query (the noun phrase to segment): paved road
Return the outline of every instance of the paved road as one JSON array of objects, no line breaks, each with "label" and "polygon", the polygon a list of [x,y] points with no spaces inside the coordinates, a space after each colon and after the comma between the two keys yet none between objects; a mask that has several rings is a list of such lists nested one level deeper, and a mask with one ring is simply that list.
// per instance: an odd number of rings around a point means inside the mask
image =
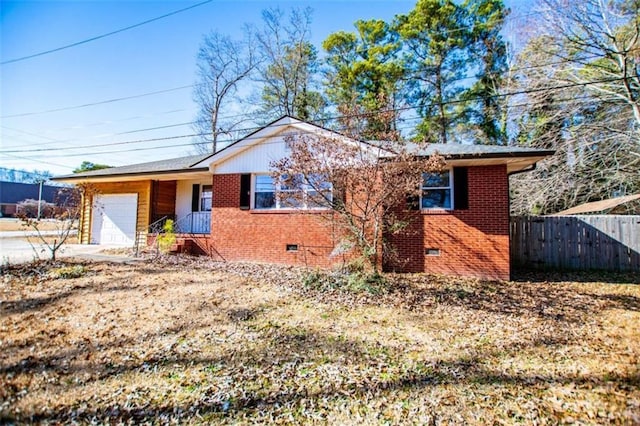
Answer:
[{"label": "paved road", "polygon": [[[0,232],[0,264],[28,262],[37,259],[50,259],[50,252],[44,245],[35,243],[35,239],[32,238],[33,246],[27,240],[25,231],[12,231],[10,232]],[[104,250],[110,248],[120,247],[122,246],[104,245],[90,245],[68,244],[60,248],[57,254],[59,258],[71,256],[97,260],[128,261],[133,260],[125,256],[115,256],[99,254]],[[16,232],[22,233],[17,235]]]},{"label": "paved road", "polygon": [[[21,230],[19,231],[0,231],[0,239],[9,238],[16,238],[30,236],[37,236],[37,231],[29,231]],[[54,236],[58,234],[58,231],[52,230],[54,231],[42,231],[39,233],[43,236]],[[70,235],[77,235],[77,230],[70,231]]]}]

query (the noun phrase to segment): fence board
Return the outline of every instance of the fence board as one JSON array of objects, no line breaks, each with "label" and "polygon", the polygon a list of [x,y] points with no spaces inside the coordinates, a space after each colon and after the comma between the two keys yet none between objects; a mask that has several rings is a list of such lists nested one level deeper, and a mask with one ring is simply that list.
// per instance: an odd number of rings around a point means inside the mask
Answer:
[{"label": "fence board", "polygon": [[514,267],[551,268],[585,270],[592,269],[616,271],[640,271],[640,215],[575,215],[577,216],[511,217],[511,259]]}]

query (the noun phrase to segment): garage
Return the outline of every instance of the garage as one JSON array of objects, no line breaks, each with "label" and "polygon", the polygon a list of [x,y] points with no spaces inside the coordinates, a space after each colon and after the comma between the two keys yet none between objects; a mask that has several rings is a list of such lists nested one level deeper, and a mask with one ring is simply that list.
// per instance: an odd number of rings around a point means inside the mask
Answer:
[{"label": "garage", "polygon": [[118,194],[98,195],[94,198],[91,234],[91,244],[104,244],[133,245],[135,240],[137,216],[137,206],[138,194],[134,193],[132,194]]}]

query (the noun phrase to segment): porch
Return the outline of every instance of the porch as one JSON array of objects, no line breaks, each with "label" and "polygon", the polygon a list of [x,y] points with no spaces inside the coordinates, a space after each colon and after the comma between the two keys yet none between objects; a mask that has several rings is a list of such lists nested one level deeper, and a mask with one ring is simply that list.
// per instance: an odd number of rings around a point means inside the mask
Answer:
[{"label": "porch", "polygon": [[192,212],[178,219],[174,223],[174,232],[177,234],[210,234],[211,226],[211,211],[206,211],[204,212]]},{"label": "porch", "polygon": [[165,227],[168,220],[173,220],[173,232],[178,235],[206,235],[210,234],[211,226],[211,213],[209,210],[204,212],[192,212],[180,218],[176,218],[176,215],[166,215],[156,220],[149,226],[148,235],[155,235],[166,232]]},{"label": "porch", "polygon": [[162,233],[167,220],[171,219],[174,224],[173,229],[176,234],[195,235],[208,235],[211,231],[211,220],[212,192],[211,177],[198,179],[163,181],[153,181],[151,191],[151,206],[150,223],[147,231],[149,235]]}]

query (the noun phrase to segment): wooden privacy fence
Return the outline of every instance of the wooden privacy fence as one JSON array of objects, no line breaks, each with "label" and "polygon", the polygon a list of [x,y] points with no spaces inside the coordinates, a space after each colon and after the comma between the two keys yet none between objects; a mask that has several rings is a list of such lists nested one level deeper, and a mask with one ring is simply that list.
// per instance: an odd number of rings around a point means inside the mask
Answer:
[{"label": "wooden privacy fence", "polygon": [[513,267],[569,269],[587,270],[592,269],[615,271],[640,271],[640,216],[608,215],[581,215],[575,216],[512,217],[510,226],[511,240],[511,259]]}]

